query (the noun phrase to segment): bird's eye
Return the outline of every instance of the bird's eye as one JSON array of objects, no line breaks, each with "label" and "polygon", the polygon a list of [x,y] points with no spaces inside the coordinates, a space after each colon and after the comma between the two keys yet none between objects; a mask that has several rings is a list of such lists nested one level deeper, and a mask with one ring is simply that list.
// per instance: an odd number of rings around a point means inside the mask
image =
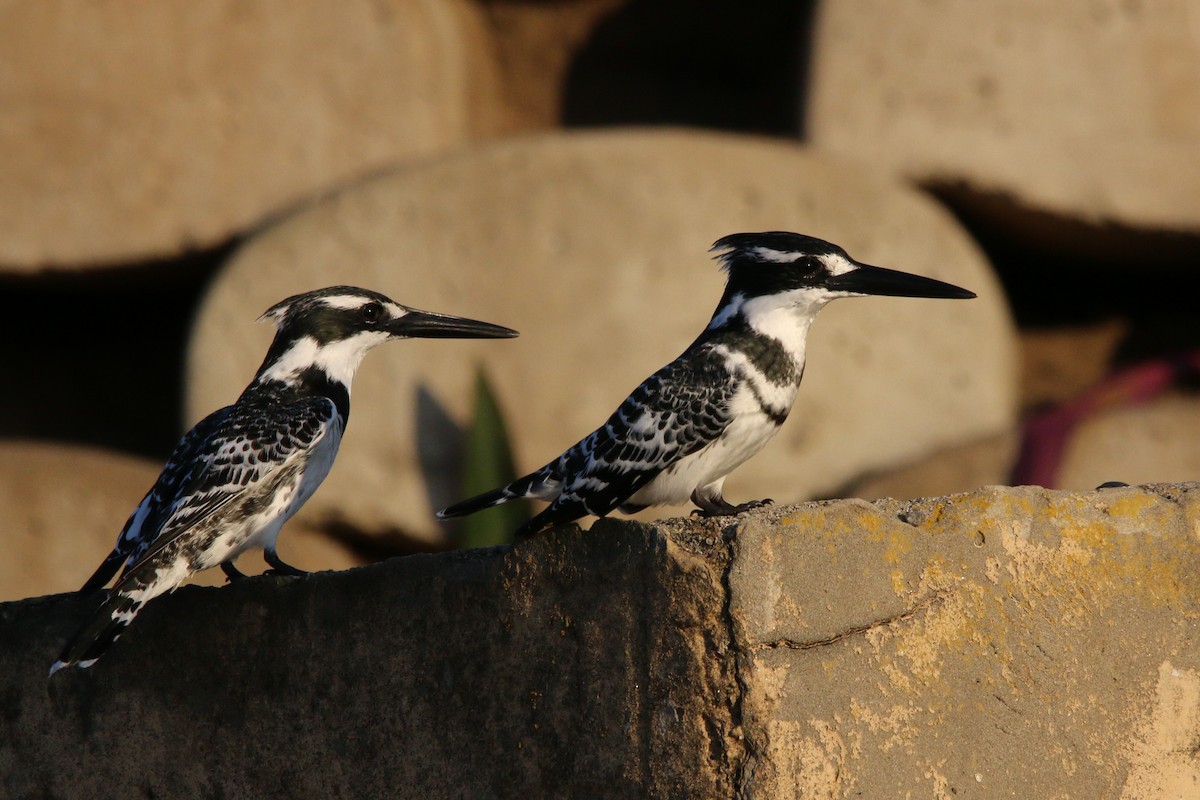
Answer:
[{"label": "bird's eye", "polygon": [[380,321],[384,315],[384,310],[381,304],[373,301],[368,303],[361,307],[360,313],[362,318],[365,322],[372,323]]},{"label": "bird's eye", "polygon": [[796,260],[793,264],[793,268],[801,275],[807,277],[811,277],[816,275],[821,271],[822,265],[817,259],[810,256],[806,256]]}]

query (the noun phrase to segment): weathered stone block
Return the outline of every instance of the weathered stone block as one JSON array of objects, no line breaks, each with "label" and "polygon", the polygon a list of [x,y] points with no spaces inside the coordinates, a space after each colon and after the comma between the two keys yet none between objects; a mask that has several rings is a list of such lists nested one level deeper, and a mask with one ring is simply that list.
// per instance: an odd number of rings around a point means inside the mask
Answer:
[{"label": "weathered stone block", "polygon": [[[609,524],[582,537],[575,529],[562,530],[514,550],[478,550],[438,556],[416,556],[344,573],[325,573],[297,582],[267,577],[221,589],[186,588],[148,608],[128,635],[92,670],[44,677],[55,649],[96,603],[90,598],[55,598],[0,606],[0,741],[0,794],[10,797],[378,797],[661,796],[730,796],[737,740],[729,745],[737,688],[728,661],[710,654],[730,651],[720,571],[648,527]],[[680,742],[706,743],[680,750]]]},{"label": "weathered stone block", "polygon": [[90,671],[44,676],[58,646],[96,600],[55,596],[0,606],[0,794],[14,797],[653,797],[950,797],[1171,798],[1195,796],[1200,784],[1194,745],[1200,734],[1200,485],[1188,483],[1071,494],[1032,488],[1000,488],[916,501],[835,501],[769,509],[733,520],[671,520],[652,525],[603,521],[587,533],[566,526],[518,546],[392,560],[384,564],[299,580],[264,578],[221,589],[189,587],[150,606],[127,636]]},{"label": "weathered stone block", "polygon": [[749,751],[765,753],[750,783],[764,797],[1185,797],[1200,789],[1200,769],[1193,755],[1164,743],[1200,737],[1200,644],[1193,632],[1200,617],[1200,486],[1071,494],[1033,488],[980,490],[976,493],[915,501],[843,501],[785,509],[739,527],[729,584],[738,644],[744,647],[745,719]]}]

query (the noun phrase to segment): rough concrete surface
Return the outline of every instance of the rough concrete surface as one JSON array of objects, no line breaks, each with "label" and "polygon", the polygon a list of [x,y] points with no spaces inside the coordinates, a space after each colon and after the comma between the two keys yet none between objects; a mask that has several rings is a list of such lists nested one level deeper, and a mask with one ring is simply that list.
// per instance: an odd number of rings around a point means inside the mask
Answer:
[{"label": "rough concrete surface", "polygon": [[485,367],[507,419],[519,470],[536,469],[600,425],[643,379],[678,355],[707,324],[725,282],[708,249],[717,238],[736,231],[795,230],[833,240],[863,261],[949,280],[979,293],[973,301],[872,298],[838,300],[820,314],[809,337],[807,372],[794,411],[773,442],[729,477],[725,495],[735,502],[766,496],[787,503],[829,493],[855,475],[903,463],[950,445],[1012,428],[1016,402],[1016,343],[1002,290],[985,259],[952,217],[921,193],[783,141],[684,130],[631,129],[580,134],[548,134],[499,142],[403,169],[354,186],[267,229],[234,255],[203,301],[192,336],[187,376],[187,417],[194,420],[237,396],[261,361],[271,330],[252,322],[270,305],[295,292],[338,283],[367,286],[416,307],[470,316],[517,328],[522,337],[509,341],[405,341],[372,352],[355,379],[353,411],[337,465],[300,517],[314,520],[341,519],[365,531],[400,529],[412,537],[439,542],[446,534],[430,511],[459,499],[460,430],[469,418],[476,370]]},{"label": "rough concrete surface", "polygon": [[0,605],[0,794],[14,797],[642,797],[757,798],[860,797],[1181,798],[1200,793],[1200,641],[1200,485],[1188,483],[1071,494],[1034,488],[996,488],[920,501],[836,501],[773,508],[734,519],[596,524],[589,533],[567,526],[517,546],[404,559],[300,580],[264,578],[222,589],[186,588],[152,606],[93,670],[44,677],[58,646],[96,600],[61,596]]},{"label": "rough concrete surface", "polygon": [[786,509],[739,527],[729,582],[746,693],[743,703],[748,750],[764,754],[746,785],[759,797],[856,797],[1179,798],[1200,796],[1200,630],[1200,486],[1193,484],[1073,495],[1034,488],[1000,489],[918,501],[848,501]]},{"label": "rough concrete surface", "polygon": [[572,528],[556,532],[515,550],[477,550],[439,556],[415,556],[343,573],[325,573],[299,581],[268,577],[222,589],[186,588],[146,611],[135,627],[92,671],[44,676],[58,646],[96,601],[61,597],[0,606],[0,795],[8,797],[480,798],[594,796],[722,797],[732,794],[737,696],[730,651],[720,570],[646,527],[604,524],[584,537]]}]

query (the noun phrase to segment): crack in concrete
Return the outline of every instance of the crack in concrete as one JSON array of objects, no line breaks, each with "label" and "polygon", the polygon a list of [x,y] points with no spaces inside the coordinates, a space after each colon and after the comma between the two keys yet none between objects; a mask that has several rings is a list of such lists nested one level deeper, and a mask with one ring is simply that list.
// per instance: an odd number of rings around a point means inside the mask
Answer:
[{"label": "crack in concrete", "polygon": [[740,732],[740,742],[730,741],[726,753],[737,752],[736,757],[726,760],[730,767],[735,800],[751,797],[752,792],[754,765],[764,757],[766,752],[765,741],[760,742],[757,731],[752,731],[745,718],[744,699],[750,690],[747,674],[750,670],[748,660],[750,656],[743,640],[738,634],[738,627],[733,612],[733,592],[730,574],[738,556],[736,529],[726,534],[727,556],[720,578],[724,599],[721,616],[726,628],[729,652],[732,658],[733,690],[729,702],[731,728],[726,738],[733,740],[735,732]]},{"label": "crack in concrete", "polygon": [[1002,705],[1012,713],[1018,716],[1023,716],[1022,712],[1021,712],[1007,701],[998,693],[993,693],[993,697]]},{"label": "crack in concrete", "polygon": [[943,592],[933,592],[902,612],[841,631],[830,636],[815,640],[801,641],[785,638],[759,643],[755,646],[760,649],[773,649],[784,648],[796,650],[808,650],[831,645],[850,637],[862,634],[875,629],[903,622],[926,610],[929,605],[943,598]]}]

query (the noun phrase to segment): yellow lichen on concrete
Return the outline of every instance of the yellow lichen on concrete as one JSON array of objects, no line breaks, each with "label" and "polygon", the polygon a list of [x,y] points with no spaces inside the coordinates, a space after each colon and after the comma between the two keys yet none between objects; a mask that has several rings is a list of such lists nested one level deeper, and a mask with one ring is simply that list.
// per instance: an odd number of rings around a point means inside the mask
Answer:
[{"label": "yellow lichen on concrete", "polygon": [[1136,736],[1126,755],[1130,763],[1130,770],[1121,795],[1122,800],[1157,800],[1161,798],[1200,798],[1200,671],[1175,668],[1170,661],[1163,661],[1159,669],[1152,710],[1138,727]]},{"label": "yellow lichen on concrete", "polygon": [[768,785],[763,787],[763,796],[771,798],[802,800],[844,797],[853,788],[854,780],[843,770],[850,754],[846,742],[835,726],[824,720],[813,719],[802,723],[775,721],[770,724],[768,732],[772,742],[780,744],[778,751],[787,755],[776,763]]},{"label": "yellow lichen on concrete", "polygon": [[[1080,798],[1115,797],[1124,783],[1127,798],[1190,797],[1200,758],[1200,673],[1177,670],[1159,680],[1157,722],[1148,722],[1142,696],[1153,692],[1153,672],[1165,657],[1175,663],[1200,664],[1194,628],[1200,621],[1200,539],[1195,534],[1197,501],[1185,495],[1126,489],[1075,495],[1036,488],[993,488],[966,495],[917,501],[846,502],[804,507],[790,516],[814,547],[782,547],[790,556],[776,609],[787,600],[806,612],[803,626],[781,611],[774,620],[791,643],[751,662],[748,709],[789,725],[787,742],[771,740],[771,759],[799,770],[808,795],[789,793],[763,796],[845,796],[850,785],[865,796],[1004,796]],[[1163,751],[1164,714],[1195,740],[1181,751],[1177,734],[1171,761],[1148,754]],[[756,706],[754,674],[768,661],[777,667],[769,701]],[[831,748],[832,736],[854,748]],[[1130,733],[1137,728],[1140,742],[1131,750]],[[763,526],[755,535],[768,539],[775,534]]]},{"label": "yellow lichen on concrete", "polygon": [[913,704],[894,704],[889,707],[876,709],[862,703],[856,698],[851,698],[850,718],[865,725],[867,730],[873,734],[886,734],[879,746],[884,751],[903,746],[912,741],[918,731],[914,721],[918,711]]},{"label": "yellow lichen on concrete", "polygon": [[1101,508],[1105,508],[1113,517],[1127,517],[1132,518],[1140,516],[1144,512],[1151,509],[1158,510],[1163,503],[1162,499],[1144,492],[1137,492],[1133,493],[1123,493],[1111,502],[1097,504]]},{"label": "yellow lichen on concrete", "polygon": [[[1035,607],[1046,598],[1053,597],[1067,602],[1065,623],[1076,621],[1108,603],[1112,586],[1123,596],[1132,589],[1141,601],[1155,606],[1177,603],[1190,582],[1189,565],[1198,552],[1195,543],[1181,542],[1188,553],[1165,553],[1151,541],[1164,531],[1177,530],[1184,517],[1180,505],[1140,490],[1125,490],[1110,501],[1103,492],[1080,496],[1063,493],[1046,493],[1052,498],[1033,517],[1024,513],[1032,506],[1027,496],[977,497],[939,516],[939,527],[967,525],[981,529],[989,541],[997,533],[1009,560],[1004,568],[1011,580],[1006,587],[1014,597]],[[988,579],[996,580],[997,573],[989,569]]]}]

